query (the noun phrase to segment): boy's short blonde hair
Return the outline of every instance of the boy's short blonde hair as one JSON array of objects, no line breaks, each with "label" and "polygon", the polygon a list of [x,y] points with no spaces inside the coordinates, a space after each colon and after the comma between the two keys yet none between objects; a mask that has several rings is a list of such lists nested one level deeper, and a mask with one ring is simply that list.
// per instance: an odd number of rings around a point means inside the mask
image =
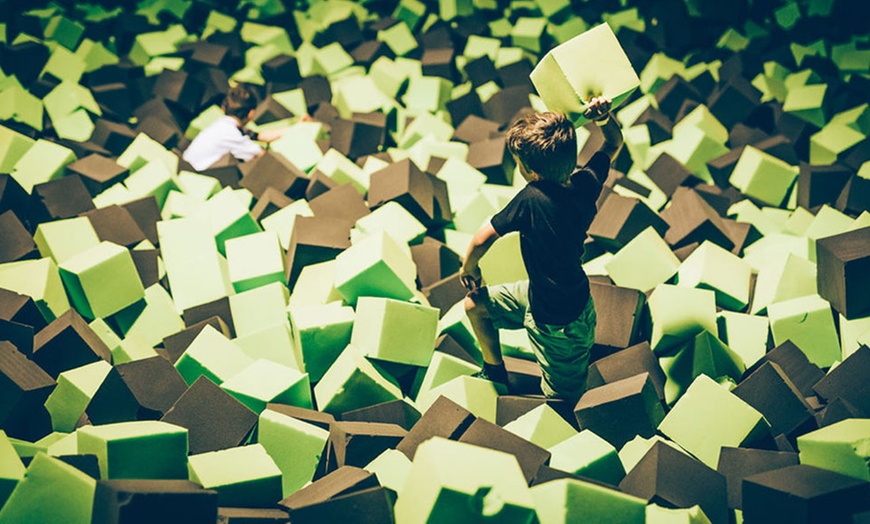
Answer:
[{"label": "boy's short blonde hair", "polygon": [[527,169],[536,173],[543,179],[561,183],[565,182],[576,167],[577,155],[576,133],[573,125],[565,114],[556,112],[528,113],[518,120],[509,130],[506,137],[508,148]]},{"label": "boy's short blonde hair", "polygon": [[255,109],[257,105],[257,96],[252,89],[244,85],[240,84],[230,89],[227,93],[221,107],[226,115],[235,117],[242,121],[246,120],[251,110]]}]

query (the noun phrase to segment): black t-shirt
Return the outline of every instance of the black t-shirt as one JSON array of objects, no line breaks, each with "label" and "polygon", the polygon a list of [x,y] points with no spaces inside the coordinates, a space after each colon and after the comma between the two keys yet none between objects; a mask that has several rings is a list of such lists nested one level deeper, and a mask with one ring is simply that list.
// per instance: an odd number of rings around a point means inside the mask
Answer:
[{"label": "black t-shirt", "polygon": [[531,312],[536,322],[554,325],[565,325],[576,319],[583,312],[589,297],[589,281],[580,264],[587,230],[597,211],[596,202],[610,167],[610,157],[599,150],[589,161],[587,165],[573,173],[567,186],[545,180],[533,181],[521,190],[502,210],[492,217],[491,224],[500,236],[516,230],[520,233],[521,252],[530,280],[529,297]]}]

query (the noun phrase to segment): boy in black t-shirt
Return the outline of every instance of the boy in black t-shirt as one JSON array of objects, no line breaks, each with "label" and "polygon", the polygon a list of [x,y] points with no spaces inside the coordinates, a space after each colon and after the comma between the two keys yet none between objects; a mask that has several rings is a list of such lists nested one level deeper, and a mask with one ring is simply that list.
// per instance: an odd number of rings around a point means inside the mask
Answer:
[{"label": "boy in black t-shirt", "polygon": [[[576,170],[577,148],[575,129],[569,119],[562,113],[535,113],[524,116],[508,131],[507,142],[522,175],[528,183],[511,201],[474,235],[462,268],[461,279],[470,292],[465,301],[465,308],[481,347],[484,359],[484,372],[489,379],[507,384],[507,375],[501,356],[498,328],[527,329],[532,347],[543,372],[542,389],[546,396],[577,401],[584,390],[590,349],[594,341],[596,315],[587,277],[581,266],[586,231],[597,211],[596,202],[610,167],[610,163],[622,145],[622,134],[618,124],[610,116],[611,101],[603,96],[591,100],[585,115],[601,127],[606,142],[583,168]],[[522,256],[529,276],[528,280],[515,283],[480,287],[479,260],[498,237],[513,231],[519,231]]]}]

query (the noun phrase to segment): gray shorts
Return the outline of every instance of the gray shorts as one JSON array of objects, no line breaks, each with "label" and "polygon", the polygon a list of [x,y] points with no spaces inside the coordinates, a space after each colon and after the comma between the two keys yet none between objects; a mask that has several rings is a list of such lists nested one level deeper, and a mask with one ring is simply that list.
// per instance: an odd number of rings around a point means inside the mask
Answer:
[{"label": "gray shorts", "polygon": [[564,398],[574,401],[578,400],[585,389],[590,350],[594,342],[596,315],[594,304],[591,294],[584,310],[577,319],[565,325],[538,324],[534,320],[530,311],[528,295],[529,280],[511,283],[487,286],[488,296],[484,303],[495,327],[501,329],[526,329],[535,355],[541,367],[543,376],[541,386],[545,395],[550,398]]}]

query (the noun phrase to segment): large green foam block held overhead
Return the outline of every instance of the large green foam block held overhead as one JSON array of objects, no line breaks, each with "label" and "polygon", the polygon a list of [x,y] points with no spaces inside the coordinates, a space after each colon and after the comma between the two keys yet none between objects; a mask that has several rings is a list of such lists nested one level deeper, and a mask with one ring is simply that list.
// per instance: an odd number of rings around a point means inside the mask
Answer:
[{"label": "large green foam block held overhead", "polygon": [[95,454],[99,462],[101,478],[108,479],[134,478],[139,479],[187,479],[188,429],[161,421],[136,421],[94,426],[84,426],[78,429],[78,453],[83,454]]},{"label": "large green foam block held overhead", "polygon": [[643,499],[594,483],[572,478],[565,478],[533,486],[531,490],[540,524],[566,524],[577,521],[593,523],[618,522],[628,524],[644,524],[647,501]]},{"label": "large green foam block held overhead", "polygon": [[227,507],[272,508],[281,498],[282,491],[281,480],[281,471],[261,444],[250,445],[193,455],[189,459],[190,479],[208,489],[214,489],[218,494],[218,505]]},{"label": "large green foam block held overhead", "polygon": [[404,485],[398,496],[395,508],[396,523],[406,524],[433,522],[468,522],[531,523],[535,517],[534,501],[518,463],[512,454],[436,437],[419,445]]},{"label": "large green foam block held overhead", "polygon": [[60,275],[68,291],[74,306],[83,316],[90,318],[103,318],[116,313],[144,297],[144,289],[141,279],[128,249],[108,241],[105,241],[59,264]]},{"label": "large green foam block held overhead", "polygon": [[606,24],[602,24],[553,49],[544,56],[529,76],[549,110],[565,112],[578,125],[586,121],[582,114],[591,98],[598,96],[611,97],[615,108],[641,84],[638,77],[610,27]]},{"label": "large green foam block held overhead", "polygon": [[711,468],[717,467],[722,446],[737,447],[744,445],[751,445],[769,434],[770,427],[762,414],[706,375],[699,375],[659,426],[659,431],[688,451]]},{"label": "large green foam block held overhead", "polygon": [[0,510],[0,522],[12,524],[56,523],[81,524],[91,524],[92,507],[96,485],[96,480],[72,466],[40,452],[35,455],[24,476]]},{"label": "large green foam block held overhead", "polygon": [[419,366],[425,366],[429,364],[433,353],[439,317],[439,309],[392,299],[373,297],[360,297],[357,303],[356,318],[351,336],[351,344],[365,352],[367,356],[381,360]]},{"label": "large green foam block held overhead", "polygon": [[800,436],[797,439],[801,463],[833,471],[861,479],[870,481],[870,469],[867,464],[870,459],[870,419],[847,419]]}]

